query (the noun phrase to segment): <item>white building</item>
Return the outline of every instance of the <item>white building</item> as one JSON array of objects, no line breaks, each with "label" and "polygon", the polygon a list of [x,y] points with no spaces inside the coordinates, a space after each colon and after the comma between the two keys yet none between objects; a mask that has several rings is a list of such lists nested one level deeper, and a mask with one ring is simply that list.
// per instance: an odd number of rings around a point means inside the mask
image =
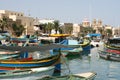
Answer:
[{"label": "white building", "polygon": [[52,23],[56,20],[48,19],[40,19],[39,22],[41,24],[45,24]]}]

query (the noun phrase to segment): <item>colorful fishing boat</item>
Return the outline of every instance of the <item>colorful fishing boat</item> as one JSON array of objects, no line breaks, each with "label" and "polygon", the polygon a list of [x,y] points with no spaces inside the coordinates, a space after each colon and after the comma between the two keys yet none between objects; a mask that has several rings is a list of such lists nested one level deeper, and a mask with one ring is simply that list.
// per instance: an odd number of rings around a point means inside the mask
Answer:
[{"label": "colorful fishing boat", "polygon": [[12,59],[10,58],[14,59],[12,58],[18,58],[20,56],[19,51],[0,51],[0,60],[5,59]]},{"label": "colorful fishing boat", "polygon": [[[8,69],[9,67],[9,69],[13,68],[11,69],[20,68],[25,68],[38,67],[43,66],[41,67],[46,66],[54,65],[56,66],[55,70],[58,71],[60,71],[61,64],[60,61],[60,54],[61,56],[60,52],[60,48],[65,47],[63,48],[67,48],[69,47],[64,45],[58,44],[46,44],[48,45],[34,46],[0,46],[0,49],[8,50],[13,51],[20,51],[21,53],[24,52],[22,53],[26,52],[24,53],[29,52],[39,51],[43,52],[49,50],[57,49],[57,52],[56,50],[51,53],[51,56],[48,57],[48,55],[46,58],[38,59],[29,60],[28,62],[28,60],[24,61],[16,60],[0,60],[0,62],[3,62],[0,64],[0,68],[3,69]],[[27,56],[26,54],[25,56]]]},{"label": "colorful fishing boat", "polygon": [[111,38],[113,39],[108,39],[106,43],[105,42],[105,47],[109,49],[111,49],[120,50],[120,38]]},{"label": "colorful fishing boat", "polygon": [[15,54],[19,54],[21,52],[19,51],[6,51],[2,50],[4,51],[0,51],[0,55],[8,55]]},{"label": "colorful fishing boat", "polygon": [[4,55],[0,56],[0,60],[9,59],[13,58],[11,59],[15,58],[14,59],[19,57],[19,55],[15,54],[11,55]]},{"label": "colorful fishing boat", "polygon": [[33,35],[29,36],[31,35],[24,35],[26,36],[16,37],[12,37],[10,40],[10,41],[18,43],[20,42],[24,42],[23,43],[27,41],[28,39],[30,43],[33,42],[37,42],[37,36]]},{"label": "colorful fishing boat", "polygon": [[94,72],[88,72],[84,73],[74,74],[62,76],[52,77],[54,76],[48,76],[42,77],[39,79],[37,80],[94,80],[97,74]]},{"label": "colorful fishing boat", "polygon": [[113,53],[120,54],[120,50],[116,50],[110,49],[106,49],[107,52]]},{"label": "colorful fishing boat", "polygon": [[54,68],[54,66],[50,66],[48,67],[43,67],[37,68],[25,69],[21,70],[17,69],[9,71],[4,72],[0,72],[0,80],[34,80],[38,79],[43,76],[49,75],[52,76],[54,71],[55,66]]},{"label": "colorful fishing boat", "polygon": [[120,59],[120,54],[113,53],[105,51],[100,51],[98,52],[100,57],[106,59],[107,60],[118,61],[119,63]]},{"label": "colorful fishing boat", "polygon": [[60,54],[55,54],[57,55],[53,55],[45,58],[40,59],[36,59],[28,60],[30,59],[25,60],[27,59],[23,60],[22,59],[14,60],[12,59],[8,60],[0,60],[0,67],[13,68],[11,69],[20,68],[26,68],[39,67],[43,67],[57,64],[57,62],[58,62],[60,58]]},{"label": "colorful fishing boat", "polygon": [[62,55],[66,56],[67,55],[72,55],[73,53],[73,55],[77,54],[81,54],[79,53],[83,50],[81,46],[79,45],[77,40],[70,39],[66,39],[57,44],[60,44],[68,46],[68,48],[62,48],[60,49],[62,54]]},{"label": "colorful fishing boat", "polygon": [[45,44],[47,45],[35,46],[3,46],[5,45],[0,46],[0,49],[12,51],[16,51],[25,52],[30,52],[39,51],[43,51],[50,50],[58,48],[58,49],[61,48],[69,48],[69,46],[60,44]]},{"label": "colorful fishing boat", "polygon": [[99,47],[99,46],[103,45],[103,41],[100,39],[93,39],[92,41],[91,39],[91,44],[90,42],[91,46],[95,47]]},{"label": "colorful fishing boat", "polygon": [[83,51],[82,47],[78,47],[80,48],[75,48],[71,50],[61,50],[61,54],[64,56],[68,56],[69,55],[70,56],[75,55],[79,55],[81,51]]},{"label": "colorful fishing boat", "polygon": [[69,34],[51,34],[48,36],[53,37],[67,37],[71,35]]},{"label": "colorful fishing boat", "polygon": [[109,44],[104,44],[104,47],[109,49],[120,50],[120,47],[116,47]]},{"label": "colorful fishing boat", "polygon": [[57,44],[60,44],[69,46],[69,49],[67,48],[69,50],[76,48],[81,47],[78,43],[78,41],[76,40],[70,39],[72,40],[66,39],[62,41]]},{"label": "colorful fishing boat", "polygon": [[83,42],[78,43],[81,44],[79,45],[83,48],[83,52],[85,50],[90,50],[91,48],[90,40],[86,39],[84,39]]}]

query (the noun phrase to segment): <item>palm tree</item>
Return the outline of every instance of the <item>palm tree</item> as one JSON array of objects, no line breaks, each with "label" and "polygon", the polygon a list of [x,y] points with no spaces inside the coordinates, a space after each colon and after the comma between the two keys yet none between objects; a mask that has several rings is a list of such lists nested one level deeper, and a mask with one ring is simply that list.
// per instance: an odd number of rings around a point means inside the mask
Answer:
[{"label": "palm tree", "polygon": [[38,26],[43,33],[46,33],[46,28],[47,24],[46,23],[44,24],[39,24]]},{"label": "palm tree", "polygon": [[25,30],[24,26],[22,25],[18,25],[15,23],[13,23],[12,26],[13,31],[15,36],[19,37],[21,34],[22,36],[22,34]]},{"label": "palm tree", "polygon": [[1,31],[4,31],[5,28],[8,28],[8,23],[7,18],[3,17],[0,21],[0,27]]},{"label": "palm tree", "polygon": [[60,34],[64,33],[63,32],[61,28],[59,26],[59,30],[58,28]]},{"label": "palm tree", "polygon": [[59,29],[59,25],[60,27],[59,22],[60,21],[56,20],[54,22],[54,27],[56,35],[57,33],[57,32]]},{"label": "palm tree", "polygon": [[51,31],[54,27],[53,23],[48,23],[46,27],[47,33],[51,34]]}]

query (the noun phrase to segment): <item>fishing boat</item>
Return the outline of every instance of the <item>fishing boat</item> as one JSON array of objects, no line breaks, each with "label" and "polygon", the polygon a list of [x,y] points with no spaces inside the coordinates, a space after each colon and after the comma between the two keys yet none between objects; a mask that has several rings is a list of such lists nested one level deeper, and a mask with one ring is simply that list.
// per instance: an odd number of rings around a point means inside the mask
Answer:
[{"label": "fishing boat", "polygon": [[13,54],[17,54],[21,51],[7,51],[1,50],[0,53],[0,55],[6,55],[11,54],[9,55]]},{"label": "fishing boat", "polygon": [[81,47],[78,43],[78,41],[73,39],[66,39],[62,41],[57,44],[61,44],[69,46],[69,50],[72,49],[76,48]]},{"label": "fishing boat", "polygon": [[[49,52],[49,50],[58,49],[52,52],[50,52],[51,56],[48,56],[44,58],[40,59],[27,60],[23,61],[19,60],[0,60],[1,64],[0,65],[0,69],[9,69],[7,68],[11,69],[20,68],[25,68],[38,67],[43,66],[41,67],[46,66],[55,65],[56,67],[55,71],[56,69],[56,71],[60,71],[61,64],[60,61],[60,56],[61,56],[60,52],[60,48],[65,47],[63,48],[67,48],[69,47],[64,45],[58,44],[45,44],[47,45],[35,46],[0,46],[0,49],[8,50],[13,51],[20,51],[22,53],[39,51],[43,52],[48,50]],[[26,54],[25,56],[27,56]]]},{"label": "fishing boat", "polygon": [[88,50],[92,49],[91,48],[90,40],[86,39],[85,39],[81,42],[80,40],[79,44],[83,49],[83,51]]},{"label": "fishing boat", "polygon": [[16,60],[10,59],[4,60],[0,60],[0,67],[3,68],[1,67],[6,67],[6,69],[9,68],[13,69],[18,68],[26,68],[39,67],[43,67],[57,64],[57,62],[58,62],[60,58],[60,54],[54,54],[56,55],[52,55],[48,57],[40,59],[24,59],[26,60],[18,59],[14,59]]},{"label": "fishing boat", "polygon": [[69,34],[51,34],[48,36],[53,37],[67,37],[71,35]]},{"label": "fishing boat", "polygon": [[106,52],[104,51],[98,51],[100,57],[104,59],[108,59],[108,56],[106,55],[110,55]]},{"label": "fishing boat", "polygon": [[68,46],[68,48],[62,48],[60,49],[62,54],[62,55],[67,56],[65,55],[69,55],[72,54],[70,55],[74,54],[72,55],[78,54],[83,50],[81,46],[79,45],[77,40],[70,39],[72,40],[68,39],[66,39],[57,44],[62,44]]},{"label": "fishing boat", "polygon": [[105,50],[108,52],[113,53],[120,54],[120,50],[108,49]]},{"label": "fishing boat", "polygon": [[6,38],[6,36],[4,36],[0,35],[0,40],[5,40]]},{"label": "fishing boat", "polygon": [[15,58],[18,58],[20,56],[16,54],[12,54],[14,55],[3,55],[1,56],[0,54],[0,60],[9,59],[13,58],[11,59]]},{"label": "fishing boat", "polygon": [[24,42],[23,43],[27,41],[28,39],[30,43],[32,42],[36,42],[37,40],[37,36],[33,35],[29,36],[31,35],[23,35],[25,36],[15,37],[11,37],[10,41],[18,43],[20,42]]},{"label": "fishing boat", "polygon": [[87,72],[85,73],[74,74],[62,76],[55,77],[51,76],[40,77],[42,78],[36,80],[94,80],[97,74],[94,72]]},{"label": "fishing boat", "polygon": [[111,38],[110,40],[109,38],[105,44],[105,47],[109,49],[111,49],[120,50],[120,38]]},{"label": "fishing boat", "polygon": [[61,50],[61,54],[64,56],[68,56],[69,54],[69,56],[76,55],[80,54],[81,51],[83,51],[82,47],[78,47],[80,48],[75,48],[71,50]]},{"label": "fishing boat", "polygon": [[50,50],[58,48],[58,49],[61,48],[69,48],[69,46],[60,44],[45,44],[47,45],[35,46],[3,46],[5,45],[0,46],[0,49],[12,51],[16,51],[25,52],[30,52],[39,51],[43,51]]},{"label": "fishing boat", "polygon": [[54,68],[54,66],[50,66],[48,67],[41,67],[37,68],[25,69],[19,70],[21,69],[17,69],[4,72],[0,72],[0,80],[34,80],[38,79],[43,76],[49,75],[52,76],[54,71],[55,66]]},{"label": "fishing boat", "polygon": [[114,46],[109,44],[104,44],[104,47],[109,49],[120,50],[120,47],[115,47],[115,44]]},{"label": "fishing boat", "polygon": [[19,51],[0,51],[0,60],[5,59],[12,59],[10,58],[14,59],[12,58],[18,58],[20,56]]},{"label": "fishing boat", "polygon": [[98,33],[90,33],[85,36],[86,37],[87,37],[92,40],[91,41],[90,43],[92,47],[98,47],[102,45],[103,43],[102,38],[101,40],[102,35]]},{"label": "fishing boat", "polygon": [[94,47],[98,47],[102,45],[103,45],[103,41],[100,39],[95,39],[91,40],[91,43],[90,44]]},{"label": "fishing boat", "polygon": [[98,52],[100,57],[108,60],[117,61],[119,62],[120,60],[120,54],[113,53],[105,51],[100,51]]}]

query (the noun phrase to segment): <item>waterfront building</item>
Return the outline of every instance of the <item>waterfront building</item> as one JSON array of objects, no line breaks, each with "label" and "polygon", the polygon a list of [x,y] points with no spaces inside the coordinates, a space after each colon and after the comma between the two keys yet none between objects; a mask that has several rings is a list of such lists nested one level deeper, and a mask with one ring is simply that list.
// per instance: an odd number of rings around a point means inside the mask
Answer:
[{"label": "waterfront building", "polygon": [[62,28],[63,32],[63,33],[68,34],[72,34],[73,32],[73,23],[64,23],[63,30]]},{"label": "waterfront building", "polygon": [[103,27],[102,24],[103,26],[102,22],[103,21],[99,19],[98,22],[97,26],[99,27]]},{"label": "waterfront building", "polygon": [[90,21],[86,18],[84,18],[82,22],[82,26],[85,27],[90,27],[91,25],[90,26]]},{"label": "waterfront building", "polygon": [[110,25],[105,25],[104,28],[106,31],[108,29],[112,30],[113,27]]},{"label": "waterfront building", "polygon": [[95,19],[93,19],[91,26],[93,27],[97,27],[97,20]]},{"label": "waterfront building", "polygon": [[120,38],[120,26],[116,27],[115,26],[112,30],[113,33],[111,34],[114,36],[119,36]]},{"label": "waterfront building", "polygon": [[99,20],[93,19],[91,26],[94,28],[101,27],[103,27],[103,23],[102,20],[98,19]]},{"label": "waterfront building", "polygon": [[73,33],[72,33],[75,37],[79,37],[80,31],[81,33],[81,27],[83,27],[79,25],[81,24],[73,24]]},{"label": "waterfront building", "polygon": [[20,21],[19,25],[20,24],[23,25],[25,29],[26,29],[24,34],[29,35],[35,34],[34,33],[34,18],[23,15],[25,14],[21,12],[10,11],[8,10],[0,10],[0,18],[7,17],[10,19],[12,19],[14,21]]},{"label": "waterfront building", "polygon": [[41,19],[40,18],[39,23],[42,24],[54,23],[55,20],[51,19]]},{"label": "waterfront building", "polygon": [[97,32],[95,33],[101,33],[101,30],[103,30],[103,27],[102,20],[98,19],[99,20],[93,19],[92,24],[91,23],[92,28]]},{"label": "waterfront building", "polygon": [[[53,24],[52,26],[54,26],[54,25],[54,21],[58,21],[59,20],[47,19],[39,19],[37,24],[35,24],[36,28],[39,28],[39,30],[38,30],[40,34],[45,33],[44,31],[44,27],[47,27],[44,25],[47,25],[49,23]],[[51,34],[55,34],[56,33],[54,29],[52,29],[51,32]],[[58,30],[57,33],[58,34],[59,34]]]},{"label": "waterfront building", "polygon": [[108,39],[109,38],[113,36],[112,34],[113,32],[112,33],[113,27],[110,25],[104,25],[104,29],[105,35]]}]

